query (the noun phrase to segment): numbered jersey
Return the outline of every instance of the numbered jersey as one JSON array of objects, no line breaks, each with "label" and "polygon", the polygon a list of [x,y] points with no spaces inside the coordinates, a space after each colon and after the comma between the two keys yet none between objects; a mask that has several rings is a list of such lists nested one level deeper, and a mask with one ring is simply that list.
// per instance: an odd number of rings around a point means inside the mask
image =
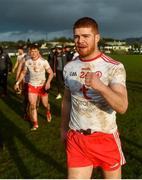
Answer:
[{"label": "numbered jersey", "polygon": [[100,77],[100,79],[104,84],[108,86],[115,83],[121,84],[125,86],[126,73],[125,72],[124,66],[120,62],[116,61],[102,53],[100,53],[100,55],[93,59],[85,61],[82,60],[78,57],[73,61],[70,62],[65,66],[63,74],[64,74],[65,86],[65,87],[69,89],[71,93],[71,98],[72,100],[71,105],[70,122],[69,124],[70,128],[75,130],[80,129],[84,129],[84,130],[89,128],[95,131],[103,132],[107,133],[111,133],[115,132],[117,128],[116,121],[116,113],[110,106],[99,92],[91,88],[85,86],[85,75],[89,72],[93,72]]}]

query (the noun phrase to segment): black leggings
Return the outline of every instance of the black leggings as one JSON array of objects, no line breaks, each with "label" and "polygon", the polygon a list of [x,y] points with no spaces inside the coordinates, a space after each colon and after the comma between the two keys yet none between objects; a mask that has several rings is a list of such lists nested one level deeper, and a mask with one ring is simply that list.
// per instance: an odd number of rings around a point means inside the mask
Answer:
[{"label": "black leggings", "polygon": [[61,89],[62,90],[64,86],[63,73],[62,71],[58,70],[56,72],[56,81],[57,85],[58,93],[61,93]]},{"label": "black leggings", "polygon": [[7,73],[0,73],[0,87],[2,87],[2,93],[5,95],[7,95]]}]

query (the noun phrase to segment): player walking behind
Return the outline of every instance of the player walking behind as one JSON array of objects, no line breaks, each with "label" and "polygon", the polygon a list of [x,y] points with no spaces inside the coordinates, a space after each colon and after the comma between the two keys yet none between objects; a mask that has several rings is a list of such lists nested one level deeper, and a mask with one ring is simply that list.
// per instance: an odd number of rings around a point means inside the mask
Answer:
[{"label": "player walking behind", "polygon": [[[53,77],[53,72],[47,60],[43,59],[40,54],[38,47],[35,45],[34,45],[30,47],[30,59],[26,60],[24,66],[24,67],[15,85],[15,89],[19,88],[19,84],[27,73],[29,74],[28,91],[28,96],[30,105],[31,119],[33,123],[33,128],[32,126],[31,130],[36,130],[38,127],[38,122],[36,105],[38,97],[39,95],[41,98],[41,100],[43,105],[46,109],[46,111],[47,121],[50,122],[51,120],[50,105],[48,102],[48,95],[47,90],[49,90],[51,85],[51,81]],[[48,75],[47,81],[46,78],[46,72]]]}]

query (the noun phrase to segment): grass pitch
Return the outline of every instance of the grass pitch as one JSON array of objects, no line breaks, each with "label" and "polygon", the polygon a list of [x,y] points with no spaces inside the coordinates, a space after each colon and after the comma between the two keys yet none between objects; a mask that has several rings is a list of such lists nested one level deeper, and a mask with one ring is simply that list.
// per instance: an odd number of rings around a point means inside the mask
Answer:
[{"label": "grass pitch", "polygon": [[[52,123],[47,123],[46,121],[44,108],[40,106],[38,114],[39,114],[39,129],[35,132],[30,132],[30,127],[29,123],[23,120],[23,106],[22,108],[23,99],[21,96],[17,96],[13,90],[13,86],[15,81],[15,75],[13,74],[9,76],[8,83],[8,94],[9,94],[7,98],[0,98],[0,121],[1,123],[0,130],[4,141],[5,147],[3,152],[0,152],[0,179],[61,179],[66,178],[66,161],[64,147],[60,141],[60,133],[61,111],[61,100],[55,100],[57,93],[54,83],[50,92],[49,100],[51,105],[52,115]],[[127,164],[123,168],[123,179],[142,179],[142,141],[141,143],[142,136],[142,97],[141,93],[142,89],[142,57],[137,55],[113,55],[112,57],[119,61],[123,62],[127,72],[127,82],[129,102],[129,107],[127,111],[124,115],[117,115],[117,122],[119,129],[121,137],[123,150],[126,158]],[[98,169],[93,172],[93,178],[102,178],[100,174],[100,170]]]}]

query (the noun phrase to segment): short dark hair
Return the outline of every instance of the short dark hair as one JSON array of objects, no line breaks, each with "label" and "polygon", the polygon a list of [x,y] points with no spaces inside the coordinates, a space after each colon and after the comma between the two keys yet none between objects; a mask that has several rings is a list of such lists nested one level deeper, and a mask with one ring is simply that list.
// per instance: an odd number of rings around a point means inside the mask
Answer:
[{"label": "short dark hair", "polygon": [[16,48],[24,50],[24,47],[20,45]]},{"label": "short dark hair", "polygon": [[98,34],[99,32],[98,24],[93,18],[87,17],[83,17],[79,19],[75,22],[73,27],[73,31],[77,28],[87,27],[91,27],[95,32],[96,33]]},{"label": "short dark hair", "polygon": [[32,49],[38,49],[39,51],[39,45],[37,44],[31,44],[29,47],[30,51]]}]

